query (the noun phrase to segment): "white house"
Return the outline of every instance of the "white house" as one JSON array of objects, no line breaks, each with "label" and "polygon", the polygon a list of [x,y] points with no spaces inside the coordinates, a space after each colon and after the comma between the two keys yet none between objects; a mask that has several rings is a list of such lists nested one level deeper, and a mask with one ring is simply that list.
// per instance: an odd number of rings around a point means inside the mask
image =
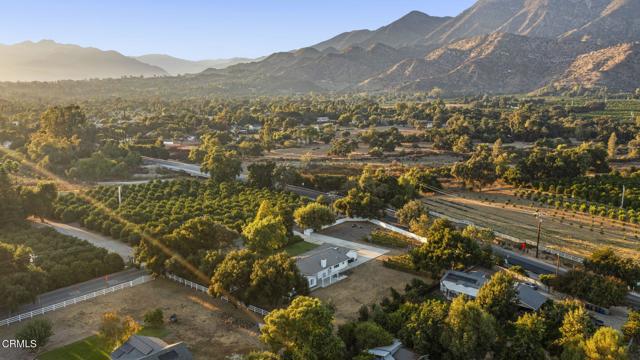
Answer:
[{"label": "white house", "polygon": [[358,260],[358,255],[355,250],[339,247],[328,244],[323,244],[317,248],[303,254],[296,259],[296,264],[302,275],[306,277],[310,288],[325,287],[345,278],[346,277],[342,274],[350,265]]},{"label": "white house", "polygon": [[450,300],[461,294],[463,294],[471,298],[475,298],[479,290],[487,280],[483,273],[477,272],[468,272],[470,273],[450,270],[445,273],[440,282],[440,289],[446,298]]}]

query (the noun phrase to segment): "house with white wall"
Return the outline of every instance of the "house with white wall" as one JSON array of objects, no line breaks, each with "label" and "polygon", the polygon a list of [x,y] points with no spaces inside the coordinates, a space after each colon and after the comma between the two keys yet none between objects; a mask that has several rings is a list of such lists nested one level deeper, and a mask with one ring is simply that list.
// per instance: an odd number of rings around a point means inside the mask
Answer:
[{"label": "house with white wall", "polygon": [[351,264],[357,262],[358,258],[357,251],[329,244],[324,244],[299,256],[296,260],[297,267],[303,276],[307,279],[310,289],[321,287],[326,287],[347,277],[342,273],[347,270]]}]

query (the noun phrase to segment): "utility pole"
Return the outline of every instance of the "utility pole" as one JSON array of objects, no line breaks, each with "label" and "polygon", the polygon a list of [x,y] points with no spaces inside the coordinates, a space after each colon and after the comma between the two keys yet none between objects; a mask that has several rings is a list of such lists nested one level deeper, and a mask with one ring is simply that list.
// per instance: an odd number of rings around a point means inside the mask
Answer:
[{"label": "utility pole", "polygon": [[536,217],[538,220],[537,234],[536,249],[536,258],[539,258],[539,247],[541,234],[541,230],[542,218],[539,212],[536,212]]},{"label": "utility pole", "polygon": [[118,186],[118,204],[120,208],[122,201],[122,186],[120,186],[122,185]]},{"label": "utility pole", "polygon": [[624,200],[626,188],[624,184],[622,187],[621,204],[620,208],[623,209],[624,207]]}]

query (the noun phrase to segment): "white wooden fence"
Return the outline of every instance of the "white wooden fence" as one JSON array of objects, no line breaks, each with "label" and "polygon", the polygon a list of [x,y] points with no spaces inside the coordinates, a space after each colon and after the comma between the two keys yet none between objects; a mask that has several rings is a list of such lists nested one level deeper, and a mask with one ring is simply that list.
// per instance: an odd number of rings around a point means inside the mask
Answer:
[{"label": "white wooden fence", "polygon": [[145,283],[153,279],[151,276],[145,275],[136,279],[100,290],[58,303],[34,310],[9,318],[0,321],[0,326],[6,326],[16,322],[20,322],[24,320],[31,319],[36,316],[45,314],[45,313],[61,309],[74,304],[101,296],[110,293]]},{"label": "white wooden fence", "polygon": [[[185,279],[170,273],[165,276],[174,281],[196,290],[208,294],[208,288],[202,285]],[[240,305],[249,310],[260,315],[265,316],[269,314],[269,311],[260,308],[253,305],[247,305],[241,302],[239,302]],[[219,297],[226,302],[231,302],[228,298],[224,296]]]}]

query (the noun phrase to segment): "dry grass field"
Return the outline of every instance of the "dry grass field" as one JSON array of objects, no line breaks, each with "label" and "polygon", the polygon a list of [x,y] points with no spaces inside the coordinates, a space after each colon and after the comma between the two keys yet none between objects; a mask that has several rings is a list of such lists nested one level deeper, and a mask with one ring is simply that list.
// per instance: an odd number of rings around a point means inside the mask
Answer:
[{"label": "dry grass field", "polygon": [[[97,333],[103,312],[116,311],[122,315],[129,315],[141,323],[145,312],[150,309],[161,308],[166,317],[174,313],[178,316],[179,322],[165,325],[169,333],[163,340],[171,342],[185,341],[196,359],[226,360],[228,356],[238,353],[243,354],[261,347],[258,337],[256,325],[247,315],[226,303],[164,279],[159,279],[154,281],[97,298],[44,315],[53,322],[54,334],[45,350],[49,350],[69,344]],[[0,349],[0,359],[20,360],[33,359],[33,355],[22,352],[11,352]],[[15,324],[8,327],[0,327],[0,339],[10,339],[23,324]]]},{"label": "dry grass field", "polygon": [[[404,290],[405,285],[418,276],[383,267],[383,261],[387,256],[398,255],[399,251],[392,251],[392,252],[367,262],[353,269],[346,279],[328,287],[317,290],[311,293],[311,296],[315,296],[325,302],[329,302],[334,305],[336,310],[335,317],[336,324],[339,325],[351,320],[357,319],[357,313],[359,308],[364,304],[368,305],[381,301],[384,297],[389,295],[389,289],[392,287],[401,292]],[[433,282],[428,278],[419,278],[428,283]]]},{"label": "dry grass field", "polygon": [[640,226],[573,211],[557,210],[551,207],[544,207],[537,203],[514,197],[510,188],[493,188],[480,193],[448,188],[456,197],[442,195],[428,196],[423,199],[429,209],[459,219],[466,219],[478,225],[491,228],[499,232],[525,240],[535,241],[537,232],[537,220],[534,212],[540,211],[543,219],[541,237],[541,243],[545,246],[584,257],[601,247],[612,247],[621,255],[638,258],[640,251]]}]

